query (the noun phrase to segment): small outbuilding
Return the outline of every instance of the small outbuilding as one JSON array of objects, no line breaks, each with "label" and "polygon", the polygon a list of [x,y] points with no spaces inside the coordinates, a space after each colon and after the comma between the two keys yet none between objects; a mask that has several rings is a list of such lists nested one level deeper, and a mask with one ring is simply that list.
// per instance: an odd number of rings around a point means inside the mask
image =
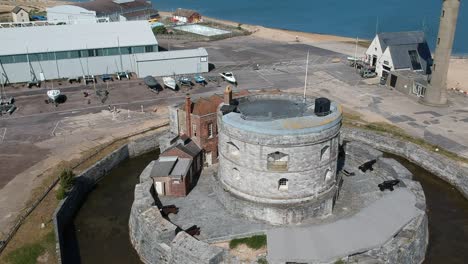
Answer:
[{"label": "small outbuilding", "polygon": [[24,9],[18,6],[16,6],[11,12],[12,17],[12,21],[16,23],[23,22],[30,22],[29,15],[29,13]]},{"label": "small outbuilding", "polygon": [[208,54],[205,48],[198,48],[196,49],[177,50],[171,51],[157,52],[157,54],[135,54],[135,58],[137,66],[137,74],[142,77],[150,75],[153,76],[168,76],[186,74],[206,73],[209,69],[208,60]]},{"label": "small outbuilding", "polygon": [[164,151],[154,165],[151,172],[151,177],[153,178],[155,189],[160,196],[186,196],[194,186],[201,171],[203,162],[201,153],[203,152],[195,143],[185,136],[181,136],[176,145]]},{"label": "small outbuilding", "polygon": [[391,71],[408,70],[418,72],[422,74],[430,74],[430,69],[432,65],[432,58],[431,53],[423,32],[416,31],[414,32],[389,32],[377,34],[366,52],[366,56],[365,60],[371,67],[375,67],[376,71],[379,76],[387,77]]},{"label": "small outbuilding", "polygon": [[197,23],[202,22],[202,16],[197,12],[193,10],[184,9],[178,8],[173,14],[172,19],[174,22],[193,23]]}]

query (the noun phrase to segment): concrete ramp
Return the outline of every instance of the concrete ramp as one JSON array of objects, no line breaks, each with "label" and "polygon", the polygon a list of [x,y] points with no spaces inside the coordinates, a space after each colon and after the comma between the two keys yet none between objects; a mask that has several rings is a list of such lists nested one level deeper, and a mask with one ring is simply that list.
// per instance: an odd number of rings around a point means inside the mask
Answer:
[{"label": "concrete ramp", "polygon": [[415,195],[405,188],[397,188],[394,192],[389,192],[381,198],[351,217],[339,220],[335,222],[326,224],[306,227],[296,227],[272,229],[267,231],[268,253],[268,260],[272,263],[283,262],[327,262],[356,253],[363,252],[379,246],[388,241],[415,217],[423,212],[415,206]]}]

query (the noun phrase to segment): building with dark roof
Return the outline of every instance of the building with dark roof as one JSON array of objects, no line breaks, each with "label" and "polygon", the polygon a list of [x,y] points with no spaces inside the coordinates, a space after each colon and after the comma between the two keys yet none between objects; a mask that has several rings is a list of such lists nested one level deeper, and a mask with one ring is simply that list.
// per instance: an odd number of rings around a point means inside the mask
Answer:
[{"label": "building with dark roof", "polygon": [[16,6],[12,9],[11,13],[12,17],[12,21],[16,23],[21,22],[30,22],[29,15],[29,13],[24,9],[18,6]]},{"label": "building with dark roof", "polygon": [[423,74],[430,74],[432,62],[431,52],[427,43],[423,32],[416,31],[414,32],[389,32],[377,34],[366,52],[366,61],[373,67],[375,67],[376,71],[379,76],[387,77],[391,71],[408,70],[414,71]]},{"label": "building with dark roof", "polygon": [[151,173],[157,193],[164,196],[186,196],[194,186],[203,166],[202,151],[193,141],[188,138],[182,138],[182,137],[177,140],[176,144],[163,152],[153,166]]}]

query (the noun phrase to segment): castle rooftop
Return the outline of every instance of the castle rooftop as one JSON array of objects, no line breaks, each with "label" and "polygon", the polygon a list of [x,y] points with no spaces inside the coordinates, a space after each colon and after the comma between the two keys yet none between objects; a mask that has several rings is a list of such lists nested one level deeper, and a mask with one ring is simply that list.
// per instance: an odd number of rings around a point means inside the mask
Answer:
[{"label": "castle rooftop", "polygon": [[294,135],[308,133],[318,133],[339,124],[342,118],[342,108],[337,104],[331,101],[329,112],[325,115],[317,115],[314,110],[315,108],[315,102],[313,98],[308,98],[304,101],[303,96],[283,94],[262,94],[260,95],[254,95],[238,98],[236,110],[226,114],[222,117],[224,124],[243,130],[261,134],[276,135]]}]

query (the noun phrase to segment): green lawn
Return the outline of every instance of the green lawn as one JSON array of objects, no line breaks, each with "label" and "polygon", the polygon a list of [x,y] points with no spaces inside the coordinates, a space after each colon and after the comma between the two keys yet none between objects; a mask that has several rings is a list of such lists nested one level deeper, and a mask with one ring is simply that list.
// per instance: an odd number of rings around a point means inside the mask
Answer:
[{"label": "green lawn", "polygon": [[241,244],[245,244],[247,246],[252,249],[259,249],[267,245],[266,235],[257,235],[249,237],[236,239],[231,240],[229,244],[230,249],[234,249],[235,248]]}]

